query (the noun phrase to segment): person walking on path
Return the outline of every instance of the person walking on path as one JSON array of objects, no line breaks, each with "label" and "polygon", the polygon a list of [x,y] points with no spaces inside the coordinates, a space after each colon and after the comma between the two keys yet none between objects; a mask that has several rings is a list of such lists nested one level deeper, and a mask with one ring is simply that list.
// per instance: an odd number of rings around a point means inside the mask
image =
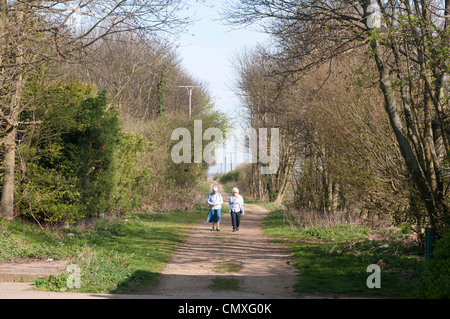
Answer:
[{"label": "person walking on path", "polygon": [[211,231],[215,230],[220,231],[219,224],[220,224],[221,216],[221,204],[223,204],[223,199],[221,195],[218,191],[218,187],[214,185],[213,189],[213,193],[212,191],[208,196],[207,200],[207,204],[210,206],[207,221],[208,223],[212,223],[212,227]]},{"label": "person walking on path", "polygon": [[229,211],[231,215],[232,224],[233,228],[233,232],[238,231],[239,229],[240,223],[240,219],[241,215],[244,215],[244,202],[243,198],[239,193],[239,189],[235,187],[231,190],[233,194],[229,197]]}]

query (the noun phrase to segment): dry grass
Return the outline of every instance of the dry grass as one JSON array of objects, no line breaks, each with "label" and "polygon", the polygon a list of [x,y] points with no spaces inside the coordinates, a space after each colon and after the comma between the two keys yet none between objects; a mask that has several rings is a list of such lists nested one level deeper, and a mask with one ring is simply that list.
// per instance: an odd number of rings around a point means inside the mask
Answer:
[{"label": "dry grass", "polygon": [[290,223],[295,223],[299,225],[303,225],[305,227],[332,227],[332,226],[345,224],[360,225],[364,224],[364,220],[359,217],[349,213],[339,211],[333,212],[327,212],[306,208],[298,209],[290,208],[288,213],[285,214],[285,220]]}]

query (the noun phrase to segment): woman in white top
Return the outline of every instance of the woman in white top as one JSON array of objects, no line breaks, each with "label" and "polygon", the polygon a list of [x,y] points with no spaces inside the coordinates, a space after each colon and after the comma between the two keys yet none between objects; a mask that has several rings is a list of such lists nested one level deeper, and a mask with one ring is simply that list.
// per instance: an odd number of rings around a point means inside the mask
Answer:
[{"label": "woman in white top", "polygon": [[244,215],[244,202],[243,198],[240,194],[239,196],[239,191],[236,187],[232,189],[233,196],[232,194],[229,198],[229,211],[231,215],[233,229],[233,233],[234,232],[239,230],[240,222],[240,218],[241,214]]}]

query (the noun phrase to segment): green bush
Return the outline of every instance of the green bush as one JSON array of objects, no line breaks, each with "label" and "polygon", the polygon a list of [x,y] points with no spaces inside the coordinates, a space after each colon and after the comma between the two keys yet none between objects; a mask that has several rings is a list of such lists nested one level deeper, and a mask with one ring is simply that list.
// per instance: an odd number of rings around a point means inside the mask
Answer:
[{"label": "green bush", "polygon": [[124,133],[121,142],[117,155],[117,159],[115,163],[116,176],[117,180],[117,190],[113,197],[114,205],[115,209],[122,210],[132,210],[141,206],[144,197],[146,193],[146,187],[150,179],[151,171],[147,166],[139,162],[140,159],[137,153],[146,151],[152,147],[149,142],[142,136],[129,133]]},{"label": "green bush", "polygon": [[[118,156],[132,164],[131,151],[120,151],[121,147],[137,147],[130,137],[124,135],[119,114],[114,108],[110,107],[106,92],[95,93],[93,88],[77,80],[70,80],[46,91],[45,98],[41,103],[46,105],[44,110],[40,110],[41,105],[36,106],[39,118],[42,122],[41,126],[25,133],[20,148],[24,154],[25,170],[16,190],[17,206],[22,216],[46,222],[73,222],[86,217],[96,216],[109,212],[116,207],[118,201],[119,183],[130,186],[120,175],[122,171],[132,177],[129,167]],[[24,113],[25,121],[28,115]]]},{"label": "green bush", "polygon": [[26,178],[26,182],[20,184],[16,191],[19,199],[19,208],[22,216],[32,217],[34,219],[56,222],[62,222],[66,221],[71,222],[84,217],[83,206],[78,202],[81,198],[81,194],[77,186],[77,180],[73,177],[66,177],[55,169],[42,167],[33,162],[28,164]]},{"label": "green bush", "polygon": [[62,135],[64,148],[61,163],[72,170],[68,174],[74,174],[78,179],[81,195],[81,201],[91,216],[96,216],[109,210],[112,204],[111,200],[117,189],[117,179],[115,167],[116,156],[122,139],[122,131],[119,114],[115,110],[110,108],[106,113],[108,102],[105,92],[101,92],[98,96],[86,99],[76,106],[74,113],[76,124],[68,133]]},{"label": "green bush", "polygon": [[239,171],[236,169],[235,169],[221,176],[219,180],[220,182],[220,183],[224,184],[229,182],[232,181],[238,181],[239,177]]},{"label": "green bush", "polygon": [[22,217],[31,218],[35,220],[55,222],[73,221],[83,218],[86,213],[85,207],[81,204],[82,193],[77,173],[74,169],[75,163],[67,158],[67,153],[77,148],[66,143],[64,139],[66,134],[85,126],[76,115],[82,112],[84,101],[95,96],[94,87],[75,79],[59,82],[50,87],[43,85],[39,79],[33,78],[27,84],[25,91],[25,98],[36,102],[32,106],[33,112],[22,112],[21,121],[29,121],[38,120],[43,123],[26,131],[20,136],[18,146],[22,156],[22,173],[18,180],[15,194],[17,209]]},{"label": "green bush", "polygon": [[432,299],[446,299],[450,298],[450,232],[447,232],[441,239],[436,242],[434,257],[429,263],[425,276],[423,278],[420,289],[420,297]]},{"label": "green bush", "polygon": [[51,275],[47,278],[37,278],[34,282],[35,287],[42,290],[47,291],[54,292],[63,291],[67,290],[67,276],[65,273],[55,276]]}]

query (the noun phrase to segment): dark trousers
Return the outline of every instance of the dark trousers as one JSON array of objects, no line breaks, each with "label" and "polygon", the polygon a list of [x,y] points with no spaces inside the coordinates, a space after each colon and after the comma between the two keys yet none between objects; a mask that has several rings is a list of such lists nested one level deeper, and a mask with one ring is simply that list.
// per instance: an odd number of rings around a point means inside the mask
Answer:
[{"label": "dark trousers", "polygon": [[240,220],[241,212],[235,212],[231,211],[231,215],[232,225],[234,230],[238,229],[240,225]]}]

